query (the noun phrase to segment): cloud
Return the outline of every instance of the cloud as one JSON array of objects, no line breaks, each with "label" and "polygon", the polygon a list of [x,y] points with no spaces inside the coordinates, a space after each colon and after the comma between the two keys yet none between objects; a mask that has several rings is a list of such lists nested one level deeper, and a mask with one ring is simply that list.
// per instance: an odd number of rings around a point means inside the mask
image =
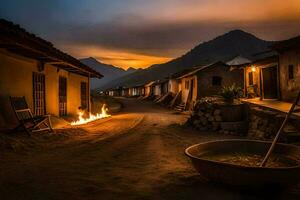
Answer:
[{"label": "cloud", "polygon": [[57,40],[72,44],[83,45],[97,46],[111,50],[115,50],[154,56],[164,56],[171,57],[178,56],[201,42],[209,40],[219,35],[234,29],[241,29],[256,34],[264,39],[273,40],[283,39],[294,36],[300,32],[300,20],[265,21],[257,22],[248,21],[242,22],[205,21],[173,22],[167,22],[151,21],[130,15],[127,17],[123,15],[121,21],[117,18],[110,21],[95,24],[81,25],[74,25],[68,29],[63,31],[61,35],[53,34],[53,40]]}]

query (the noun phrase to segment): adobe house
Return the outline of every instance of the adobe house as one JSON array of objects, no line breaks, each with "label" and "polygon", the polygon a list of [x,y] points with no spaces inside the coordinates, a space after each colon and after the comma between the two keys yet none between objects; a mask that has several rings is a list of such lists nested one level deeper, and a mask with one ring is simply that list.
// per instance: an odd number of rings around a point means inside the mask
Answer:
[{"label": "adobe house", "polygon": [[145,88],[145,96],[153,96],[154,94],[154,87],[155,81],[152,81],[148,83],[144,86]]},{"label": "adobe house", "polygon": [[121,96],[129,96],[129,88],[125,87],[122,88]]},{"label": "adobe house", "polygon": [[36,115],[40,115],[49,114],[59,116],[72,115],[76,115],[79,107],[83,109],[90,110],[90,78],[102,78],[101,74],[85,65],[78,60],[54,47],[51,43],[40,38],[28,32],[17,25],[2,19],[0,22],[0,61],[1,65],[0,70],[0,96],[1,108],[0,115],[4,120],[6,125],[9,126],[16,123],[15,116],[9,101],[9,96],[25,96],[27,102],[32,112]]},{"label": "adobe house", "polygon": [[171,76],[168,81],[168,91],[171,92],[174,97],[181,89],[180,86],[181,86],[178,79],[175,77],[173,77]]},{"label": "adobe house", "polygon": [[283,41],[277,42],[271,47],[278,52],[279,56],[278,55],[279,69],[278,67],[279,81],[278,86],[280,89],[280,98],[282,101],[293,102],[297,95],[300,90],[300,36],[299,36]]},{"label": "adobe house", "polygon": [[280,90],[278,72],[278,56],[276,52],[272,51],[268,51],[257,54],[253,56],[254,62],[245,65],[245,93],[247,98],[253,98],[257,97],[261,99],[261,100],[266,99],[279,99]]},{"label": "adobe house", "polygon": [[173,74],[168,78],[168,91],[172,93],[173,97],[174,96],[180,91],[181,91],[182,87],[181,86],[181,80],[179,79],[178,78],[183,75],[186,74],[191,71],[195,69],[186,69],[181,71],[180,71]]},{"label": "adobe house", "polygon": [[194,69],[194,70],[183,75],[178,78],[181,81],[182,87],[181,89],[182,91],[181,101],[189,107],[193,106],[197,99],[208,96],[218,95],[224,86],[230,86],[234,84],[243,88],[243,70],[241,69],[231,67],[222,62],[218,62],[204,66],[199,67]]},{"label": "adobe house", "polygon": [[116,87],[118,88],[111,89],[107,92],[110,93],[107,95],[112,96],[121,96],[121,94],[122,88],[120,87]]},{"label": "adobe house", "polygon": [[134,96],[133,93],[134,88],[133,87],[129,87],[128,90],[128,96]]},{"label": "adobe house", "polygon": [[158,81],[155,81],[154,86],[154,95],[157,96],[161,96],[162,94],[162,83],[159,79]]},{"label": "adobe house", "polygon": [[144,96],[145,91],[144,86],[145,85],[136,85],[138,86],[134,86],[133,89],[133,96]]},{"label": "adobe house", "polygon": [[168,80],[167,79],[162,81],[161,82],[161,94],[164,95],[168,93],[169,92],[168,87]]}]

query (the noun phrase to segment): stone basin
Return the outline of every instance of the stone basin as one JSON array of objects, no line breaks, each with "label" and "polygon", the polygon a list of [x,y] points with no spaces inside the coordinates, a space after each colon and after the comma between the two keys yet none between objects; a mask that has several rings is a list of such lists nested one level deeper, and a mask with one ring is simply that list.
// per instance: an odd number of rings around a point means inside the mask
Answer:
[{"label": "stone basin", "polygon": [[293,145],[279,143],[275,145],[274,155],[283,157],[293,161],[293,163],[286,166],[276,167],[271,167],[247,166],[215,160],[213,157],[207,157],[207,155],[212,155],[225,154],[232,155],[237,153],[244,154],[244,153],[256,155],[264,156],[271,144],[271,142],[266,142],[254,140],[249,140],[231,139],[229,140],[223,140],[207,142],[193,145],[189,147],[185,150],[185,154],[190,158],[195,169],[199,172],[201,176],[210,181],[233,186],[250,187],[258,187],[260,188],[268,186],[283,186],[296,185],[300,180],[300,147]]}]

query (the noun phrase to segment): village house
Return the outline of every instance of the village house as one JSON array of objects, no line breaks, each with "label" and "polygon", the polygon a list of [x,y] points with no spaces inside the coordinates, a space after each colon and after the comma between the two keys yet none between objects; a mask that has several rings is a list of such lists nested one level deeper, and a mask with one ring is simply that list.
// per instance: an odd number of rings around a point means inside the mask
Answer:
[{"label": "village house", "polygon": [[187,73],[177,78],[181,83],[181,89],[182,93],[181,98],[182,103],[186,104],[187,109],[188,108],[193,106],[197,99],[208,96],[218,95],[224,86],[230,86],[234,84],[239,87],[243,88],[243,70],[239,68],[234,68],[229,66],[222,62],[218,62],[204,66],[198,67]]},{"label": "village house", "polygon": [[181,81],[182,80],[178,79],[180,76],[184,76],[183,75],[188,73],[194,70],[193,68],[191,69],[186,69],[175,73],[171,75],[168,79],[168,91],[171,92],[171,93],[174,97],[180,92],[182,88]]},{"label": "village house", "polygon": [[145,87],[145,95],[146,97],[151,96],[155,95],[154,94],[154,87],[155,81],[152,81],[150,82],[146,84],[145,83],[144,89]]},{"label": "village house", "polygon": [[253,56],[254,61],[249,64],[245,65],[245,93],[247,98],[254,98],[256,97],[262,99],[260,100],[267,99],[279,99],[280,89],[279,85],[278,70],[278,56],[276,52],[272,51],[266,51]]},{"label": "village house", "polygon": [[154,95],[156,96],[160,96],[166,94],[168,91],[168,80],[157,80],[156,82],[155,80],[154,87]]},{"label": "village house", "polygon": [[1,116],[4,125],[16,124],[16,119],[14,113],[10,105],[9,97],[25,96],[28,106],[35,115],[40,115],[49,114],[57,116],[76,115],[79,108],[83,109],[90,110],[90,78],[102,78],[101,74],[85,65],[71,56],[57,49],[50,43],[30,33],[16,25],[5,20],[0,20],[1,39],[0,40],[0,61],[1,65],[0,70],[0,86]]},{"label": "village house", "polygon": [[278,42],[271,47],[279,53],[278,60],[279,64],[278,73],[279,74],[278,79],[279,96],[280,100],[289,102],[293,102],[297,95],[300,90],[300,36],[286,40]]},{"label": "village house", "polygon": [[135,97],[140,96],[144,96],[145,92],[145,90],[144,85],[137,85],[133,87],[133,96],[137,96]]},{"label": "village house", "polygon": [[156,81],[154,84],[154,96],[161,96],[161,85],[159,81]]},{"label": "village house", "polygon": [[171,92],[172,95],[174,96],[181,90],[179,82],[179,80],[174,77],[171,76],[169,80],[168,81],[168,91]]},{"label": "village house", "polygon": [[122,91],[122,87],[116,87],[118,88],[111,89],[108,91],[108,95],[111,96],[121,96]]},{"label": "village house", "polygon": [[127,87],[122,87],[121,93],[121,97],[122,96],[124,97],[129,96],[129,88]]},{"label": "village house", "polygon": [[169,92],[168,87],[168,79],[164,79],[166,80],[161,81],[161,94],[164,95],[168,93]]},{"label": "village house", "polygon": [[130,97],[135,95],[133,95],[134,91],[134,88],[133,87],[129,87],[128,90],[128,96]]}]

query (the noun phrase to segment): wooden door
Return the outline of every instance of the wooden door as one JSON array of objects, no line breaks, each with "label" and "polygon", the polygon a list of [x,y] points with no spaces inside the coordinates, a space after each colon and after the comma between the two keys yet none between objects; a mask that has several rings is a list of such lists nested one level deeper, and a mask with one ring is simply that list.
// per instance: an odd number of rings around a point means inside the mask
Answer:
[{"label": "wooden door", "polygon": [[85,82],[81,82],[81,109],[87,109],[88,107],[88,96],[87,83]]},{"label": "wooden door", "polygon": [[64,77],[59,77],[59,114],[60,116],[64,116],[67,115],[67,79]]},{"label": "wooden door", "polygon": [[262,69],[262,73],[263,91],[263,98],[266,99],[277,99],[278,97],[278,93],[277,95],[278,90],[277,85],[277,67],[275,66],[271,67],[264,68]]},{"label": "wooden door", "polygon": [[41,73],[33,72],[32,81],[33,79],[33,99],[34,109],[34,113],[36,116],[43,115],[46,113],[45,96],[45,75]]}]

